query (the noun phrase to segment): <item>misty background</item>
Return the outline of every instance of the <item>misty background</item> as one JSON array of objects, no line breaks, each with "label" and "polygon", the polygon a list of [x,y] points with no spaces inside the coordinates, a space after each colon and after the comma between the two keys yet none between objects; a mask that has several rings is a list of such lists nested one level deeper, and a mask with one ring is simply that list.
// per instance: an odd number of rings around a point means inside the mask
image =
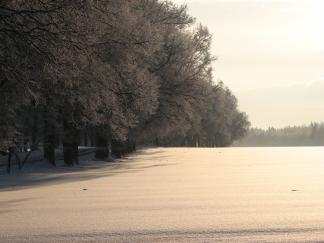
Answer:
[{"label": "misty background", "polygon": [[219,58],[214,64],[214,75],[215,79],[224,81],[227,86],[232,89],[239,101],[239,107],[247,113],[253,127],[261,128],[309,125],[312,122],[323,122],[324,106],[324,73],[323,69],[324,61],[324,34],[322,30],[324,2],[319,0],[285,0],[269,1],[239,0],[233,1],[229,0],[177,0],[174,2],[187,4],[191,14],[204,24],[208,26],[213,36],[212,53]]}]

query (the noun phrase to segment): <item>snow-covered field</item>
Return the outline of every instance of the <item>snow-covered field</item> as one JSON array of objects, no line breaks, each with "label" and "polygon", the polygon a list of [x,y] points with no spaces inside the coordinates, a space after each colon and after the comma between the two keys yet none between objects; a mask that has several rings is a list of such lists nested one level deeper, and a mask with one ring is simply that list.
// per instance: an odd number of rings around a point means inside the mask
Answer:
[{"label": "snow-covered field", "polygon": [[23,172],[17,172],[9,176],[0,171],[0,242],[213,242],[217,241],[236,242],[254,241],[259,242],[297,242],[324,241],[324,148],[320,147],[302,148],[235,148],[219,149],[159,148],[143,150],[124,159],[113,163],[97,161],[93,162],[89,156],[83,160],[81,166],[74,168],[59,167],[54,169],[47,165],[38,164],[27,165]]}]

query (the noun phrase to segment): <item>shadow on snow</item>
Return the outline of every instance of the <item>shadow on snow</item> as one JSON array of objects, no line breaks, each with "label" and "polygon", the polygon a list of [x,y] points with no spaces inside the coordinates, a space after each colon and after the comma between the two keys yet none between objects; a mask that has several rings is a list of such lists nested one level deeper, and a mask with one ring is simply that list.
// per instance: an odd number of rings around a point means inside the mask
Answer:
[{"label": "shadow on snow", "polygon": [[[124,173],[136,173],[146,169],[168,166],[172,165],[172,163],[158,163],[167,156],[163,156],[163,151],[160,150],[154,151],[144,149],[132,154],[128,157],[125,157],[121,159],[117,159],[112,162],[93,159],[93,154],[81,157],[80,158],[80,165],[72,167],[68,167],[64,165],[63,161],[57,161],[57,167],[52,166],[46,162],[39,162],[31,164],[27,164],[22,171],[13,170],[12,174],[5,174],[5,172],[0,173],[0,191],[12,191],[26,189],[36,186],[40,186],[58,184],[69,182],[89,180],[103,177],[112,176]],[[148,161],[153,161],[149,165]],[[3,202],[0,202],[0,207]],[[0,214],[5,212],[0,212]]]}]

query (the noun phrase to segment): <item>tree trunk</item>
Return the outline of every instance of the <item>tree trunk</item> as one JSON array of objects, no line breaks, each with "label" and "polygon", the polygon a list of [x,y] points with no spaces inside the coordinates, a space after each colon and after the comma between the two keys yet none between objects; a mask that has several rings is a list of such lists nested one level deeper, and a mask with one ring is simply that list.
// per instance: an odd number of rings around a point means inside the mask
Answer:
[{"label": "tree trunk", "polygon": [[8,157],[7,172],[8,173],[10,173],[11,169],[11,162],[12,150],[13,149],[9,148]]},{"label": "tree trunk", "polygon": [[48,160],[50,164],[51,164],[55,166],[55,157],[56,137],[56,132],[55,119],[54,115],[49,112],[46,107],[46,109],[44,112],[44,133],[43,142],[44,158]]},{"label": "tree trunk", "polygon": [[70,122],[65,121],[63,122],[64,130],[63,147],[64,163],[69,166],[73,166],[74,163],[77,164],[79,163],[78,149],[79,141],[79,130],[74,127]]},{"label": "tree trunk", "polygon": [[47,136],[46,140],[48,141],[44,142],[44,158],[48,160],[50,164],[51,164],[55,166],[55,143],[51,142],[52,138],[48,138]]},{"label": "tree trunk", "polygon": [[121,158],[121,143],[118,141],[114,139],[112,141],[111,147],[112,145],[112,153],[115,157],[120,158]]},{"label": "tree trunk", "polygon": [[39,124],[39,119],[38,110],[35,108],[34,107],[33,114],[33,124],[31,130],[31,139],[32,145],[36,145],[38,141],[36,140],[38,140]]},{"label": "tree trunk", "polygon": [[106,159],[110,157],[110,141],[109,137],[104,130],[104,129],[97,128],[96,131],[96,149],[95,158],[100,159]]},{"label": "tree trunk", "polygon": [[84,146],[86,146],[87,148],[88,144],[88,130],[84,129],[83,136],[83,140]]},{"label": "tree trunk", "polygon": [[96,129],[92,128],[91,129],[89,133],[90,139],[90,143],[91,147],[95,147],[97,142],[96,139],[97,138]]},{"label": "tree trunk", "polygon": [[136,140],[133,140],[133,142],[132,147],[133,145],[132,150],[133,148],[132,152],[138,151],[137,150],[137,145]]},{"label": "tree trunk", "polygon": [[74,128],[73,131],[73,137],[72,148],[73,158],[72,158],[74,163],[77,164],[79,164],[79,152],[78,148],[79,142],[79,130]]},{"label": "tree trunk", "polygon": [[69,142],[63,142],[63,151],[64,163],[69,166],[73,166],[73,151],[72,153],[73,149],[72,144]]},{"label": "tree trunk", "polygon": [[130,139],[126,141],[126,151],[124,152],[128,153],[131,153],[135,151],[136,151],[136,141],[132,139]]}]

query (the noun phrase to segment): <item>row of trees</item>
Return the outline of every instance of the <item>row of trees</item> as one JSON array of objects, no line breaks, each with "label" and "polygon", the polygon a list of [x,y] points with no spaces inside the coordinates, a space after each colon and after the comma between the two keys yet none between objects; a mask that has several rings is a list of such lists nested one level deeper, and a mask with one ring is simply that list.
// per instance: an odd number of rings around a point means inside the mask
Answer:
[{"label": "row of trees", "polygon": [[239,111],[236,97],[232,93],[221,81],[218,84],[211,87],[208,102],[204,107],[205,109],[200,115],[198,124],[190,127],[188,130],[180,130],[178,129],[171,134],[164,137],[161,141],[161,145],[166,146],[185,146],[208,147],[222,147],[231,145],[235,141],[243,137],[246,133],[250,125],[246,114]]},{"label": "row of trees", "polygon": [[32,0],[28,1],[12,0],[2,0],[0,6],[0,151],[13,151],[28,143],[32,150],[42,145],[45,158],[55,165],[55,148],[62,144],[65,164],[71,165],[78,162],[78,146],[82,135],[83,140],[89,139],[97,148],[96,156],[102,158],[108,157],[111,148],[118,154],[134,150],[137,143],[149,143],[162,141],[163,145],[171,145],[175,134],[182,144],[193,145],[197,143],[204,146],[224,146],[243,136],[249,124],[245,115],[237,110],[237,100],[223,84],[213,84],[211,63],[215,58],[210,54],[211,36],[206,27],[196,24],[193,18],[187,14],[186,6],[178,6],[169,1],[149,0]]},{"label": "row of trees", "polygon": [[308,126],[299,126],[280,128],[282,129],[269,128],[265,130],[256,128],[250,129],[246,136],[240,141],[234,144],[240,146],[324,146],[324,123],[312,123]]}]

